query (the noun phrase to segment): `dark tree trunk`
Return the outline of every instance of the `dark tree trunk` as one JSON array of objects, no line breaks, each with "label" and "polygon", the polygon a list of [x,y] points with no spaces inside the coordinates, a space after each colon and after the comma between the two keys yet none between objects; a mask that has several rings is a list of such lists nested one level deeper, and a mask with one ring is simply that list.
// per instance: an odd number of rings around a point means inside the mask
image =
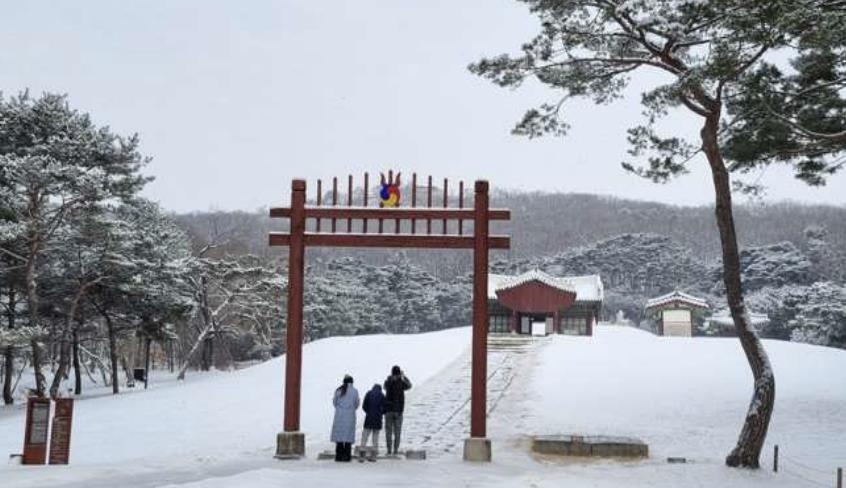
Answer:
[{"label": "dark tree trunk", "polygon": [[[10,346],[4,349],[4,367],[3,390],[3,400],[5,405],[10,405],[14,403],[14,399],[12,390],[14,361],[14,348]],[[15,328],[16,309],[17,305],[16,294],[14,287],[10,286],[8,294],[7,327],[11,330]]]},{"label": "dark tree trunk", "polygon": [[[62,329],[59,344],[59,365],[54,375],[53,381],[50,388],[50,393],[51,397],[57,397],[61,383],[64,380],[68,377],[72,355],[74,356],[74,362],[77,367],[77,376],[79,376],[78,369],[78,358],[76,358],[77,348],[75,322],[78,308],[87,288],[94,283],[85,283],[78,288],[72,300],[68,313],[65,318],[64,325]],[[72,346],[74,351],[72,354]]]},{"label": "dark tree trunk", "polygon": [[213,363],[214,346],[212,338],[207,337],[203,341],[203,345],[201,357],[201,371],[209,371]]},{"label": "dark tree trunk", "polygon": [[75,379],[74,394],[78,396],[82,394],[82,385],[79,352],[79,341],[77,329],[74,329],[72,335],[72,354],[74,373]]},{"label": "dark tree trunk", "polygon": [[750,323],[743,299],[738,245],[734,222],[729,174],[720,153],[717,137],[719,124],[719,108],[716,113],[708,117],[701,131],[702,147],[711,168],[716,196],[715,213],[721,241],[724,281],[728,303],[737,334],[753,374],[754,382],[753,393],[744,424],[734,448],[726,458],[726,465],[734,467],[758,468],[760,455],[766,436],[773,409],[775,396],[775,385],[774,374],[762,344]]},{"label": "dark tree trunk", "polygon": [[[35,394],[39,397],[44,397],[46,389],[46,380],[42,371],[43,361],[43,351],[38,338],[34,338],[29,342],[32,349],[32,361],[36,383]],[[36,326],[40,323],[37,310],[38,304],[37,292],[35,287],[34,270],[34,259],[31,259],[32,264],[27,263],[27,271],[28,277],[27,280],[29,317],[31,326]],[[32,273],[32,277],[28,276]]]},{"label": "dark tree trunk", "polygon": [[[41,235],[39,224],[41,204],[39,194],[30,195],[29,211],[34,223],[29,233],[29,246],[25,269],[25,276],[26,294],[30,326],[37,327],[40,323],[36,275],[38,255],[40,251]],[[38,397],[44,397],[46,389],[46,380],[42,371],[43,359],[43,352],[37,338],[33,338],[30,343],[32,350],[32,362],[36,384],[35,393]]]},{"label": "dark tree trunk", "polygon": [[70,366],[70,342],[67,331],[64,331],[59,342],[59,364],[57,369],[54,374],[53,380],[51,384],[49,392],[51,397],[54,398],[58,397],[58,396],[62,381],[67,378],[67,374]]},{"label": "dark tree trunk", "polygon": [[113,323],[108,314],[102,313],[103,316],[106,322],[107,326],[111,375],[112,390],[114,395],[119,393],[118,378],[118,366],[117,343],[116,332]]},{"label": "dark tree trunk", "polygon": [[12,347],[7,347],[4,351],[4,367],[3,390],[3,400],[5,405],[9,405],[13,404],[14,400],[12,393],[12,387],[14,363],[14,352]]},{"label": "dark tree trunk", "polygon": [[149,379],[150,359],[150,355],[151,339],[147,338],[145,342],[145,365],[144,386],[145,391],[148,386]]}]

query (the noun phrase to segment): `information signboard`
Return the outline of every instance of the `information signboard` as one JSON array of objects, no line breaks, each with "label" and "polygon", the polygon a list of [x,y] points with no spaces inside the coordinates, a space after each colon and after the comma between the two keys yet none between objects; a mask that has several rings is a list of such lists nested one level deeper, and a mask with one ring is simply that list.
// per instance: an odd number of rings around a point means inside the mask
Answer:
[{"label": "information signboard", "polygon": [[50,400],[42,398],[29,398],[27,403],[26,426],[25,431],[24,448],[22,464],[46,464],[47,445],[50,423]]},{"label": "information signboard", "polygon": [[73,407],[74,400],[70,398],[55,399],[55,411],[52,424],[52,429],[50,439],[49,460],[49,464],[68,464],[69,460]]}]

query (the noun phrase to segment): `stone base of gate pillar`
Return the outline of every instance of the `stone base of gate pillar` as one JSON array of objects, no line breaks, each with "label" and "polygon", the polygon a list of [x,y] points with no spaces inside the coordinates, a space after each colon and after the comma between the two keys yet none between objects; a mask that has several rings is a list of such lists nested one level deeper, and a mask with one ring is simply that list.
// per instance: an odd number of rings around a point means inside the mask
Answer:
[{"label": "stone base of gate pillar", "polygon": [[471,437],[464,440],[464,444],[463,457],[464,461],[475,462],[491,462],[492,454],[491,442],[489,438]]},{"label": "stone base of gate pillar", "polygon": [[305,456],[305,437],[304,433],[298,432],[281,432],[277,434],[277,446],[275,458],[284,460],[299,459]]}]

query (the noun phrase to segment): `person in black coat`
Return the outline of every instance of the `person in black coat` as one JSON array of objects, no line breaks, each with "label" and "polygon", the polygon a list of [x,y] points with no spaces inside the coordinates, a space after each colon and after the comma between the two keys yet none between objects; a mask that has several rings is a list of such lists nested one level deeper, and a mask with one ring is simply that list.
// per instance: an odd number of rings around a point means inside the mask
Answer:
[{"label": "person in black coat", "polygon": [[388,455],[397,455],[401,437],[402,420],[404,409],[405,391],[411,389],[412,385],[399,366],[392,366],[391,374],[384,382],[386,400],[385,413],[385,423],[387,451]]},{"label": "person in black coat", "polygon": [[365,395],[362,408],[365,413],[365,420],[362,435],[361,448],[367,447],[368,437],[372,436],[373,447],[378,455],[378,445],[379,433],[383,425],[382,418],[385,411],[386,398],[382,391],[382,387],[378,384],[374,384],[371,390]]}]

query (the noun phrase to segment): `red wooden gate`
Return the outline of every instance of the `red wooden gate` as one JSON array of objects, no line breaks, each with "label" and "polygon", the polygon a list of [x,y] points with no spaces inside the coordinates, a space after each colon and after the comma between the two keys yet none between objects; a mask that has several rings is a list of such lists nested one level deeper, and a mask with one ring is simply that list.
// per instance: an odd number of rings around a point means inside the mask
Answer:
[{"label": "red wooden gate", "polygon": [[[270,246],[287,246],[289,250],[287,329],[286,342],[286,369],[284,407],[284,431],[278,438],[277,457],[295,457],[304,455],[304,437],[299,433],[303,327],[304,249],[309,246],[350,247],[460,249],[473,249],[474,259],[471,400],[471,438],[484,438],[486,434],[486,398],[488,314],[487,309],[488,249],[509,249],[510,237],[489,235],[489,221],[494,220],[510,220],[510,211],[505,209],[489,209],[489,186],[487,181],[476,181],[473,209],[464,208],[464,182],[459,182],[457,207],[450,207],[448,180],[443,180],[442,207],[433,207],[432,176],[427,179],[425,206],[418,207],[417,174],[412,175],[410,207],[387,207],[398,203],[397,198],[380,201],[380,207],[368,207],[369,179],[365,172],[361,206],[353,206],[354,185],[352,175],[347,180],[346,206],[339,206],[338,179],[332,179],[331,206],[324,202],[322,183],[318,179],[315,205],[306,205],[306,181],[299,179],[292,180],[291,207],[270,209],[270,217],[290,219],[290,232],[269,233]],[[387,184],[400,188],[400,175],[389,171]],[[473,221],[472,233],[465,233],[464,221]],[[417,228],[418,221],[425,221],[425,233]],[[440,224],[440,233],[433,232],[433,221]],[[371,232],[370,221],[376,221],[376,232]],[[328,230],[321,226],[324,220],[329,222]],[[382,175],[382,184],[387,183]]]}]

